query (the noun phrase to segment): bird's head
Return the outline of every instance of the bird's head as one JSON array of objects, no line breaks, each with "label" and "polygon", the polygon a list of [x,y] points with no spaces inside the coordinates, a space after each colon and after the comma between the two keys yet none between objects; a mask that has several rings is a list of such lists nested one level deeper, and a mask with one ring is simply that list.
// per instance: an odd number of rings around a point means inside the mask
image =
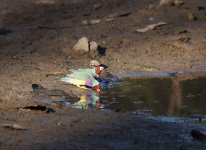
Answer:
[{"label": "bird's head", "polygon": [[99,75],[100,75],[101,71],[104,69],[109,68],[105,65],[101,64],[97,66],[95,66],[95,73]]}]

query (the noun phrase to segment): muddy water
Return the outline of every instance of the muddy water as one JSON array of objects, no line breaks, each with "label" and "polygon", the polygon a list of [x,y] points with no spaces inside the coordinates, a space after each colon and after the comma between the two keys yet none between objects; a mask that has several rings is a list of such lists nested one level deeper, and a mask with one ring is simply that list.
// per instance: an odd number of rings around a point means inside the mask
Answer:
[{"label": "muddy water", "polygon": [[136,112],[139,114],[145,114],[155,116],[180,117],[200,118],[204,118],[206,114],[206,77],[197,78],[193,79],[189,79],[180,77],[164,77],[159,78],[155,77],[149,78],[142,78],[144,77],[137,78],[133,77],[131,78],[125,78],[121,80],[115,84],[113,84],[111,88],[104,90],[104,93],[100,96],[100,100],[107,101],[108,103],[105,108],[114,110],[122,112]]},{"label": "muddy water", "polygon": [[166,74],[158,74],[158,76],[148,76],[124,77],[117,81],[111,83],[111,85],[105,89],[103,89],[101,93],[97,93],[91,90],[83,90],[83,92],[79,93],[79,99],[72,101],[68,98],[62,97],[50,98],[40,97],[36,97],[35,100],[45,103],[58,102],[69,107],[72,107],[80,109],[97,109],[110,110],[118,112],[122,112],[138,114],[146,116],[155,117],[160,117],[160,119],[164,121],[175,122],[180,118],[189,118],[189,120],[194,119],[194,121],[205,122],[206,118],[206,76],[204,75],[199,76],[188,74],[190,75]]}]

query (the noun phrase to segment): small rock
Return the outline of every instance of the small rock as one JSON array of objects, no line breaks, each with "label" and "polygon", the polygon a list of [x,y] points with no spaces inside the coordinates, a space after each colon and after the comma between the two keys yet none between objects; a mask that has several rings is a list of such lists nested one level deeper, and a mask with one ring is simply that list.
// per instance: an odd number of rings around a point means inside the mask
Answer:
[{"label": "small rock", "polygon": [[174,0],[174,2],[175,6],[179,7],[180,6],[185,3],[181,0]]},{"label": "small rock", "polygon": [[93,42],[90,42],[90,52],[94,52],[97,51],[98,45],[95,41],[91,41]]},{"label": "small rock", "polygon": [[83,52],[87,52],[85,53],[89,52],[89,46],[88,39],[86,37],[82,37],[82,38],[78,40],[78,41],[74,46],[73,48],[74,50],[79,52],[79,51]]},{"label": "small rock", "polygon": [[149,21],[154,21],[154,19],[155,18],[151,17],[150,16]]},{"label": "small rock", "polygon": [[102,21],[99,19],[92,19],[91,21],[90,19],[90,24],[98,24]]},{"label": "small rock", "polygon": [[88,25],[89,23],[89,21],[87,20],[83,20],[81,23],[84,25]]},{"label": "small rock", "polygon": [[151,4],[148,6],[149,11],[150,10],[155,9],[155,6]]},{"label": "small rock", "polygon": [[95,41],[91,41],[93,42],[90,42],[90,56],[91,58],[95,58],[98,54],[98,45]]},{"label": "small rock", "polygon": [[12,59],[16,59],[17,57],[14,55],[12,55]]},{"label": "small rock", "polygon": [[165,5],[169,5],[173,3],[173,0],[160,0],[159,6],[160,5],[161,6]]},{"label": "small rock", "polygon": [[183,4],[185,3],[181,0],[160,0],[160,5],[159,3],[160,6],[169,5],[174,5],[178,7]]},{"label": "small rock", "polygon": [[57,125],[60,126],[61,124],[61,122],[58,122]]},{"label": "small rock", "polygon": [[188,20],[191,21],[197,20],[197,16],[196,18],[193,13],[189,13],[188,16]]},{"label": "small rock", "polygon": [[102,7],[103,6],[99,3],[93,5],[93,9],[98,9]]}]

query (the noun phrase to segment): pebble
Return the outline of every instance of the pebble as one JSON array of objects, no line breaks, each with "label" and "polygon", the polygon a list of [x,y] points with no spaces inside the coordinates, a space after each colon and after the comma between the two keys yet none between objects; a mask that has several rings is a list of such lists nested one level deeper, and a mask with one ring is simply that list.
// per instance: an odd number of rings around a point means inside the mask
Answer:
[{"label": "pebble", "polygon": [[174,3],[178,8],[180,6],[185,3],[181,0],[175,0]]},{"label": "pebble", "polygon": [[89,43],[87,38],[86,37],[82,37],[82,38],[78,40],[78,42],[74,45],[73,49],[76,51],[87,52],[85,53],[89,52]]},{"label": "pebble", "polygon": [[97,3],[93,5],[93,9],[98,9],[102,7],[103,6],[99,3]]},{"label": "pebble", "polygon": [[183,4],[185,3],[181,0],[160,0],[159,6],[160,4],[160,6],[167,5],[174,5],[178,7]]},{"label": "pebble", "polygon": [[83,20],[81,23],[84,25],[88,25],[89,23],[89,21],[87,20]]},{"label": "pebble", "polygon": [[189,13],[187,18],[188,18],[189,21],[193,21],[197,19],[197,17],[195,17],[193,13]]},{"label": "pebble", "polygon": [[98,44],[94,41],[93,41],[91,42],[90,43],[90,52],[94,52],[97,51]]},{"label": "pebble", "polygon": [[102,21],[99,19],[92,19],[91,21],[90,19],[90,24],[98,24]]},{"label": "pebble", "polygon": [[151,4],[148,6],[149,11],[150,10],[155,9],[155,6]]},{"label": "pebble", "polygon": [[160,5],[161,6],[171,4],[173,0],[160,0],[159,6]]}]

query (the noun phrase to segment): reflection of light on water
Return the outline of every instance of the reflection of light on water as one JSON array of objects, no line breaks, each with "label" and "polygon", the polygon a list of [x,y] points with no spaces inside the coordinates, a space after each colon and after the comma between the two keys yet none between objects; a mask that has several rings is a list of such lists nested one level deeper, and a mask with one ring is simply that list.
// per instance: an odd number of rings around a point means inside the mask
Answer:
[{"label": "reflection of light on water", "polygon": [[135,88],[142,88],[142,85],[141,84],[137,84],[137,85],[132,86]]},{"label": "reflection of light on water", "polygon": [[150,116],[153,110],[151,109],[143,109],[139,110],[132,112],[133,114],[140,115]]},{"label": "reflection of light on water", "polygon": [[67,101],[68,98],[64,96],[60,97],[52,97],[54,98],[50,97],[48,97],[38,96],[34,98],[34,100],[39,101],[43,103],[47,103],[58,102],[63,102]]},{"label": "reflection of light on water", "polygon": [[87,109],[91,108],[102,109],[104,108],[104,104],[102,104],[102,103],[99,99],[99,94],[101,93],[97,93],[93,91],[89,92],[91,93],[86,93],[81,95],[79,101],[78,101],[74,103],[69,103],[67,102],[66,104],[67,106],[79,109]]},{"label": "reflection of light on water", "polygon": [[141,104],[145,102],[142,101],[136,101],[132,103],[138,104]]},{"label": "reflection of light on water", "polygon": [[[206,77],[199,78],[199,77],[193,79],[190,75],[189,78],[182,76],[175,77],[171,77],[167,78],[168,77],[161,78],[157,77],[151,78],[138,77],[134,78],[123,78],[104,91],[99,99],[104,99],[108,101],[106,108],[117,110],[121,112],[129,112],[138,111],[137,115],[138,114],[144,114],[156,116],[180,117],[192,117],[190,116],[197,113],[206,114],[206,102],[205,100],[206,94],[204,94],[206,90]],[[169,76],[166,72],[165,74],[161,74],[163,77],[164,75]],[[153,111],[147,111],[147,109],[151,110]]]},{"label": "reflection of light on water", "polygon": [[59,96],[55,97],[51,97],[41,96],[34,97],[35,101],[38,101],[44,103],[49,103],[49,104],[54,102],[57,103],[61,104],[65,106],[71,107],[79,109],[87,109],[91,108],[102,109],[105,107],[105,104],[101,103],[103,102],[99,100],[100,93],[98,93],[94,91],[90,90],[86,90],[79,96],[79,100],[75,100],[75,101],[68,98],[64,96],[60,97]]},{"label": "reflection of light on water", "polygon": [[119,95],[120,98],[122,98],[126,97],[126,95]]},{"label": "reflection of light on water", "polygon": [[128,114],[134,115],[138,115],[143,117],[147,119],[163,122],[174,123],[189,123],[202,124],[206,124],[206,116],[201,114],[197,114],[190,117],[183,117],[167,116],[161,116],[163,115],[155,116],[150,113],[154,110],[144,109],[143,110],[139,110],[132,112],[128,112]]},{"label": "reflection of light on water", "polygon": [[75,108],[82,109],[88,109],[88,104],[91,103],[91,99],[86,95],[82,95],[81,97],[80,95],[80,100],[77,102],[73,104],[70,104],[70,106]]},{"label": "reflection of light on water", "polygon": [[201,118],[201,120],[200,122],[200,118],[192,118],[178,117],[173,117],[159,116],[145,116],[146,118],[159,121],[163,122],[174,123],[192,123],[196,122],[197,123],[206,122],[206,118]]}]

